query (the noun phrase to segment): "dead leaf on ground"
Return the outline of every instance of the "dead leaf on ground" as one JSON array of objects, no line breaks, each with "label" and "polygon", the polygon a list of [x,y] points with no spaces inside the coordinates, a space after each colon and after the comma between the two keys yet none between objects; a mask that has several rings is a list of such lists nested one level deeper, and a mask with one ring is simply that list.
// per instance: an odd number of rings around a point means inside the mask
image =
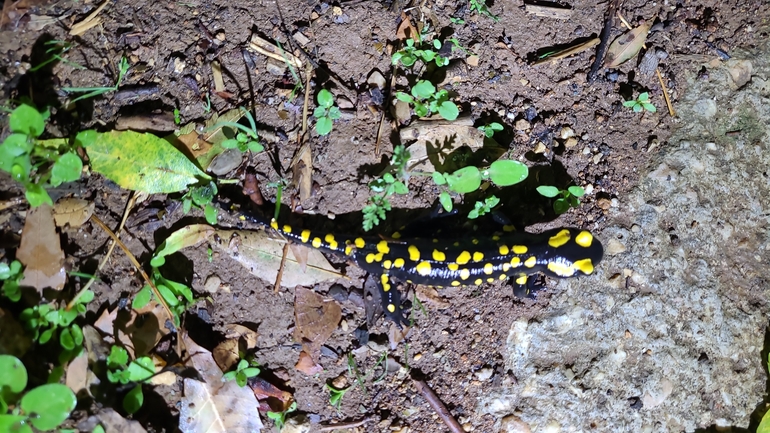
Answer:
[{"label": "dead leaf on ground", "polygon": [[[212,246],[225,253],[245,267],[251,274],[271,283],[275,281],[286,241],[268,233],[264,230],[247,231],[243,230],[217,230],[212,239]],[[293,287],[299,285],[312,285],[323,281],[334,280],[342,276],[332,267],[321,252],[317,250],[311,250],[308,255],[306,273],[302,271],[297,259],[291,251],[287,256],[281,281],[281,287]]]},{"label": "dead leaf on ground", "polygon": [[309,289],[301,287],[295,287],[295,322],[294,339],[302,344],[305,351],[317,362],[320,356],[320,348],[332,334],[337,327],[341,319],[341,309],[338,303],[332,299],[323,296]]},{"label": "dead leaf on ground", "polygon": [[146,113],[128,116],[123,115],[118,118],[115,124],[115,130],[131,130],[141,132],[151,132],[158,133],[175,131],[177,128],[173,114],[168,112],[162,112],[160,113]]},{"label": "dead leaf on ground", "polygon": [[81,21],[72,26],[70,33],[71,36],[76,36],[80,35],[84,33],[90,29],[95,27],[102,23],[102,19],[99,15],[103,10],[107,6],[111,3],[109,0],[104,0],[98,7],[85,18]]},{"label": "dead leaf on ground", "polygon": [[246,326],[238,324],[228,324],[225,328],[225,338],[242,340],[245,344],[245,348],[248,350],[254,350],[257,346],[258,333]]},{"label": "dead leaf on ground", "polygon": [[83,390],[88,391],[88,352],[83,351],[67,365],[65,384],[76,394]]},{"label": "dead leaf on ground", "polygon": [[53,212],[56,226],[61,227],[68,225],[73,228],[77,228],[81,226],[90,218],[94,211],[95,206],[94,202],[76,198],[64,198],[56,202]]},{"label": "dead leaf on ground", "polygon": [[294,184],[299,188],[301,201],[305,201],[310,198],[312,190],[312,152],[309,144],[305,143],[299,150],[291,162],[291,167],[293,176],[292,180]]},{"label": "dead leaf on ground", "polygon": [[17,252],[17,258],[25,266],[23,279],[20,284],[24,286],[32,286],[42,293],[43,289],[49,287],[55,290],[62,290],[66,280],[66,272],[63,266],[64,260],[64,253],[61,248],[59,235],[56,230],[51,206],[44,204],[36,208],[32,208],[28,212],[22,234],[21,244]]},{"label": "dead leaf on ground", "polygon": [[301,372],[309,376],[313,376],[323,371],[323,367],[315,362],[313,360],[309,354],[303,350],[300,353],[298,361],[295,367],[296,370]]},{"label": "dead leaf on ground", "polygon": [[408,38],[413,38],[416,44],[419,42],[419,37],[418,33],[416,29],[412,24],[408,16],[403,12],[401,14],[401,19],[402,21],[397,30],[396,38],[400,40],[404,40]]},{"label": "dead leaf on ground", "polygon": [[123,310],[116,307],[112,312],[106,309],[93,325],[105,334],[118,341],[125,347],[132,359],[146,354],[157,345],[161,338],[170,332],[166,325],[171,319],[164,308],[156,302],[152,301],[140,310]]},{"label": "dead leaf on ground", "polygon": [[288,410],[294,400],[291,393],[280,389],[258,376],[249,380],[248,385],[260,403],[260,411],[282,412]]},{"label": "dead leaf on ground", "polygon": [[239,343],[237,339],[227,339],[216,345],[212,351],[212,355],[219,368],[223,371],[228,371],[239,362],[240,358],[239,351]]},{"label": "dead leaf on ground", "polygon": [[411,155],[407,169],[411,171],[434,172],[432,171],[451,172],[461,168],[453,162],[458,154],[464,151],[479,155],[479,159],[491,162],[500,157],[506,150],[491,138],[485,137],[484,133],[474,126],[471,118],[462,118],[452,122],[444,121],[417,121],[408,127],[400,129],[400,136],[401,142],[415,142],[407,148]]},{"label": "dead leaf on ground", "polygon": [[416,295],[420,301],[427,304],[433,308],[438,309],[444,309],[448,308],[452,305],[443,299],[435,288],[423,285],[418,285],[416,289]]},{"label": "dead leaf on ground", "polygon": [[188,353],[189,359],[188,364],[196,369],[204,381],[187,378],[184,381],[184,395],[181,402],[179,428],[184,433],[234,433],[259,432],[263,427],[258,410],[259,403],[251,389],[245,387],[241,388],[234,380],[223,382],[223,374],[212,357],[211,353],[196,344],[187,334],[183,334],[182,338]]},{"label": "dead leaf on ground", "polygon": [[106,433],[146,433],[146,430],[142,427],[140,422],[135,420],[127,420],[111,408],[105,408],[97,416]]},{"label": "dead leaf on ground", "polygon": [[608,49],[605,60],[605,67],[609,68],[613,68],[618,66],[637,55],[645,43],[651,24],[645,23],[625,33],[614,40]]}]

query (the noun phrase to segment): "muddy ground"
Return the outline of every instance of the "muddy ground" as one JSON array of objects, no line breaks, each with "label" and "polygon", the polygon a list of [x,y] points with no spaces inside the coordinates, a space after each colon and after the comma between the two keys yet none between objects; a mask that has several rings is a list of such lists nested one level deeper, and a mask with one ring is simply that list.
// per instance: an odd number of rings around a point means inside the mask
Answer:
[{"label": "muddy ground", "polygon": [[[52,121],[46,133],[53,137],[86,128],[112,130],[123,116],[179,111],[182,122],[203,122],[214,113],[253,103],[259,128],[275,132],[278,141],[267,143],[268,152],[246,158],[239,168],[222,177],[242,180],[247,168],[256,170],[262,186],[289,176],[286,171],[299,144],[288,139],[302,122],[302,95],[290,99],[294,81],[291,71],[245,48],[253,33],[283,46],[316,66],[312,91],[326,88],[351,102],[326,138],[312,133],[314,195],[302,204],[307,226],[360,233],[361,211],[371,194],[367,184],[383,169],[398,139],[388,107],[385,135],[378,148],[376,140],[381,117],[368,109],[367,77],[376,69],[390,82],[392,69],[389,52],[404,12],[414,23],[431,23],[442,37],[453,37],[479,58],[472,66],[456,50],[450,72],[456,79],[448,85],[463,114],[479,126],[496,120],[506,127],[496,138],[512,158],[528,163],[533,173],[526,183],[503,192],[502,212],[519,225],[535,232],[560,225],[587,228],[600,238],[607,209],[635,185],[649,158],[662,150],[679,121],[666,110],[663,89],[654,71],[645,74],[636,58],[616,69],[600,69],[594,82],[587,79],[595,54],[594,48],[553,63],[532,64],[539,53],[600,35],[609,4],[578,0],[564,5],[572,11],[567,19],[542,18],[528,12],[522,3],[495,1],[489,8],[500,20],[470,12],[466,1],[429,1],[419,5],[358,1],[327,4],[300,0],[239,2],[214,1],[164,2],[139,1],[110,3],[100,15],[102,24],[77,37],[67,31],[96,7],[94,1],[27,2],[6,12],[1,39],[0,77],[5,105],[27,95],[40,106],[52,106]],[[294,370],[300,348],[292,338],[294,289],[274,291],[271,283],[252,276],[240,265],[217,252],[210,261],[205,244],[174,259],[179,279],[190,283],[201,300],[187,312],[185,327],[203,347],[213,348],[226,324],[239,323],[253,327],[259,334],[257,358],[275,385],[291,392],[316,432],[320,424],[368,420],[349,431],[446,431],[422,395],[417,392],[404,368],[385,375],[374,365],[387,344],[388,322],[368,328],[361,300],[365,274],[353,267],[346,267],[347,278],[313,287],[341,302],[344,323],[326,343],[320,363],[325,371],[312,377]],[[493,283],[469,290],[447,289],[425,302],[428,314],[416,313],[416,326],[390,355],[393,365],[411,368],[411,375],[425,380],[467,431],[494,432],[498,419],[477,413],[477,398],[493,389],[519,380],[504,369],[502,350],[513,320],[524,317],[535,321],[550,302],[547,290],[534,301],[515,300],[507,283]],[[623,2],[618,9],[633,26],[644,20],[653,24],[646,47],[659,52],[659,71],[674,107],[685,89],[686,76],[709,80],[706,64],[726,60],[736,47],[751,47],[768,35],[760,30],[769,16],[761,1],[650,2],[635,0]],[[179,196],[158,196],[138,207],[167,211],[161,221],[130,221],[123,240],[137,257],[146,259],[170,232],[192,222],[203,222],[202,212],[185,213],[173,203]],[[116,227],[130,194],[97,175],[52,191],[52,197],[77,196],[96,202],[96,214],[111,227]],[[143,284],[128,259],[117,253],[101,275],[89,320],[138,291]],[[72,269],[90,268],[104,254],[107,237],[98,227],[63,230],[63,245]],[[154,389],[165,404],[148,405],[134,416],[149,431],[175,431],[182,382]],[[393,227],[436,205],[439,189],[422,179],[412,178],[409,195],[394,200]],[[540,184],[581,185],[589,191],[579,208],[557,217],[534,188]],[[74,110],[65,110],[63,86],[113,85],[122,55],[132,64],[119,91],[79,103]],[[338,411],[330,406],[324,383],[348,373],[347,354],[353,351],[366,382],[366,393],[357,387],[346,394]],[[2,212],[3,256],[13,258],[25,216],[23,207]],[[30,72],[30,67],[39,63],[47,40],[64,40],[73,44],[65,59],[86,69],[59,61],[49,70]],[[621,104],[646,90],[658,111],[637,113]],[[212,60],[221,63],[227,94],[213,92]],[[3,200],[20,195],[21,189],[3,172],[0,182]],[[204,281],[217,275],[228,290],[204,291]],[[100,410],[98,404],[75,411],[75,419]],[[238,225],[236,218],[225,213],[219,218],[222,226]],[[560,132],[571,127],[578,141],[567,142]],[[618,19],[612,19],[613,38],[624,29]],[[225,197],[239,194],[237,187],[219,191]],[[267,200],[274,199],[275,189],[263,188]],[[400,90],[407,82],[402,75],[395,83]],[[410,299],[415,289],[402,287]]]}]

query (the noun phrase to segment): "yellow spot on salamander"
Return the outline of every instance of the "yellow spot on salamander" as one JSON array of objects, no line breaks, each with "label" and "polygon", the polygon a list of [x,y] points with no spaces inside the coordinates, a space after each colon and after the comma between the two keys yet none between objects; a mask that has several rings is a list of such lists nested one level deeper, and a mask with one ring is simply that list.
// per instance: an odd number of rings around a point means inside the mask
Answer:
[{"label": "yellow spot on salamander", "polygon": [[354,240],[354,243],[357,248],[363,248],[365,245],[365,240],[359,237]]},{"label": "yellow spot on salamander", "polygon": [[483,280],[481,278],[474,280],[474,285],[479,285],[483,283]]},{"label": "yellow spot on salamander", "polygon": [[461,279],[463,280],[467,280],[469,278],[470,274],[470,270],[466,268],[467,269],[462,269],[459,274]]},{"label": "yellow spot on salamander", "polygon": [[396,268],[401,268],[403,267],[405,262],[404,259],[400,258],[396,258],[393,263],[393,266]]},{"label": "yellow spot on salamander", "polygon": [[452,281],[451,284],[452,286],[456,287],[461,285],[462,284],[458,281]]},{"label": "yellow spot on salamander", "polygon": [[408,250],[410,260],[414,261],[418,261],[420,258],[420,252],[418,248],[414,245],[409,245]]},{"label": "yellow spot on salamander", "polygon": [[518,277],[517,277],[515,281],[517,284],[522,285],[526,284],[527,280],[527,276],[526,275],[522,275]]},{"label": "yellow spot on salamander", "polygon": [[521,261],[519,257],[513,257],[510,262],[512,267],[517,267],[521,265]]},{"label": "yellow spot on salamander", "polygon": [[383,258],[383,253],[378,253],[374,255],[374,260],[378,262],[381,262]]},{"label": "yellow spot on salamander", "polygon": [[284,225],[283,228],[283,232],[289,234],[293,231],[292,230],[291,226],[287,225]]},{"label": "yellow spot on salamander", "polygon": [[311,245],[315,248],[319,248],[322,244],[322,240],[318,237],[315,237],[312,241]]},{"label": "yellow spot on salamander", "polygon": [[557,248],[567,243],[570,239],[570,233],[568,229],[563,229],[553,236],[549,238],[548,244],[552,247]]},{"label": "yellow spot on salamander", "polygon": [[481,252],[474,252],[473,255],[473,261],[476,262],[482,261],[484,258],[484,254]]},{"label": "yellow spot on salamander", "polygon": [[512,248],[513,252],[516,254],[525,254],[528,250],[528,248],[526,246],[522,245],[514,245]]},{"label": "yellow spot on salamander", "polygon": [[511,268],[511,264],[507,262],[504,262],[502,266],[503,272],[507,272]]},{"label": "yellow spot on salamander", "polygon": [[365,257],[365,261],[368,263],[373,263],[375,255],[372,253],[368,253]]},{"label": "yellow spot on salamander", "polygon": [[524,262],[525,267],[531,268],[534,267],[537,263],[537,258],[534,256],[530,257]]},{"label": "yellow spot on salamander", "polygon": [[327,234],[324,239],[327,244],[328,244],[330,248],[336,250],[338,247],[338,243],[335,238],[333,234]]},{"label": "yellow spot on salamander", "polygon": [[427,276],[430,275],[431,271],[431,266],[430,262],[424,261],[423,261],[418,264],[415,268],[418,273],[423,276]]},{"label": "yellow spot on salamander", "polygon": [[483,272],[488,275],[491,275],[494,271],[495,266],[491,263],[486,263],[483,268]]},{"label": "yellow spot on salamander", "polygon": [[387,241],[383,240],[379,242],[378,242],[376,247],[378,252],[385,254],[389,253],[390,251],[389,245],[388,245]]},{"label": "yellow spot on salamander", "polygon": [[511,225],[504,225],[503,227],[503,231],[506,232],[511,232],[515,231],[515,226]]},{"label": "yellow spot on salamander", "polygon": [[396,308],[394,304],[388,304],[387,309],[390,313],[394,313],[396,310]]},{"label": "yellow spot on salamander", "polygon": [[575,242],[582,247],[583,247],[587,248],[591,246],[593,239],[593,238],[592,234],[587,231],[582,231],[575,237]]},{"label": "yellow spot on salamander", "polygon": [[455,261],[459,264],[461,265],[466,264],[470,261],[471,257],[470,253],[467,251],[463,251],[463,252],[459,254],[459,255]]},{"label": "yellow spot on salamander", "polygon": [[311,232],[309,231],[311,230],[303,230],[301,233],[301,234],[300,238],[303,243],[307,243],[310,237]]},{"label": "yellow spot on salamander", "polygon": [[346,244],[345,250],[344,253],[349,256],[352,254],[353,247],[349,244]]},{"label": "yellow spot on salamander", "polygon": [[453,271],[457,271],[459,269],[459,265],[456,263],[449,263],[447,266],[449,270]]},{"label": "yellow spot on salamander", "polygon": [[273,229],[278,230],[278,224],[276,220],[274,219],[272,219],[270,223],[270,225]]},{"label": "yellow spot on salamander", "polygon": [[487,278],[487,282],[490,283],[494,282],[495,280],[494,278],[490,277],[491,278]]},{"label": "yellow spot on salamander", "polygon": [[392,266],[392,261],[390,260],[385,260],[383,263],[383,268],[388,269],[390,269]]},{"label": "yellow spot on salamander", "polygon": [[578,269],[583,273],[587,275],[592,274],[594,270],[594,267],[592,263],[591,259],[583,259],[574,262],[574,266]]},{"label": "yellow spot on salamander", "polygon": [[501,281],[506,279],[507,277],[507,275],[503,274],[502,273],[499,277],[499,281],[500,279]]},{"label": "yellow spot on salamander", "polygon": [[439,241],[438,239],[434,238],[432,240],[433,243],[438,243]]},{"label": "yellow spot on salamander", "polygon": [[560,277],[569,277],[575,274],[575,268],[562,262],[553,261],[548,263],[547,268],[556,275]]},{"label": "yellow spot on salamander", "polygon": [[502,245],[499,247],[499,251],[500,255],[506,255],[508,254],[510,250],[509,249],[506,245]]},{"label": "yellow spot on salamander", "polygon": [[381,281],[383,285],[388,284],[389,278],[387,274],[382,274],[381,277]]},{"label": "yellow spot on salamander", "polygon": [[401,238],[401,234],[398,232],[393,232],[391,236],[394,239],[399,239]]},{"label": "yellow spot on salamander", "polygon": [[432,253],[432,256],[433,260],[438,261],[444,261],[446,258],[446,256],[444,252],[434,249]]}]

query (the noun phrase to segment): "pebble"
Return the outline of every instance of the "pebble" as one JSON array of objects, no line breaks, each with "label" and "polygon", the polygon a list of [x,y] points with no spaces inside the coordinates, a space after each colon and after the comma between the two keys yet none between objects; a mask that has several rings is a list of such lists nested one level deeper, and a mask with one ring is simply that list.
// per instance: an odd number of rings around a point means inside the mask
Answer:
[{"label": "pebble", "polygon": [[489,367],[485,367],[475,373],[476,378],[480,381],[485,381],[492,377],[494,371],[493,369]]},{"label": "pebble", "polygon": [[611,206],[611,202],[610,199],[606,198],[599,198],[596,203],[598,207],[604,210],[608,210]]},{"label": "pebble", "polygon": [[216,293],[221,285],[221,278],[215,274],[211,274],[206,280],[204,284],[204,290],[209,293]]},{"label": "pebble", "polygon": [[516,416],[514,415],[508,415],[501,420],[501,424],[500,433],[531,433],[531,430],[528,424]]},{"label": "pebble", "polygon": [[241,163],[243,159],[243,155],[238,149],[227,149],[215,157],[212,161],[207,170],[218,176],[223,176],[238,167]]},{"label": "pebble", "polygon": [[610,239],[607,243],[605,250],[605,254],[612,256],[622,253],[626,251],[625,245],[616,239]]},{"label": "pebble", "polygon": [[560,135],[561,139],[565,140],[569,138],[573,137],[576,135],[573,129],[569,127],[563,127],[560,132]]},{"label": "pebble", "polygon": [[575,137],[571,137],[567,139],[564,144],[565,148],[570,148],[575,147],[578,143],[578,139]]},{"label": "pebble", "polygon": [[545,153],[546,149],[546,147],[544,143],[539,141],[534,150],[535,153],[540,154]]},{"label": "pebble", "polygon": [[709,119],[715,116],[717,111],[717,106],[715,101],[707,98],[699,100],[693,105],[692,109],[695,115],[705,119]]},{"label": "pebble", "polygon": [[529,130],[531,126],[530,122],[525,119],[520,119],[515,122],[514,127],[517,131],[524,131]]}]

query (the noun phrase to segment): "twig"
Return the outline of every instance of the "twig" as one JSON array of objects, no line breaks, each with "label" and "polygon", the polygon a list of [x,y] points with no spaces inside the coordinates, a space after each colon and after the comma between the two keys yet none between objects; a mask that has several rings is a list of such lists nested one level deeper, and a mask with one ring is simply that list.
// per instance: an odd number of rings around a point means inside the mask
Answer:
[{"label": "twig", "polygon": [[665,101],[670,114],[673,118],[676,114],[673,107],[669,96],[668,91],[664,83],[663,79],[659,70],[659,68],[656,68],[656,72],[663,91]]},{"label": "twig", "polygon": [[437,395],[433,391],[426,382],[412,378],[412,381],[415,387],[428,402],[442,420],[449,428],[454,433],[465,433],[461,425],[457,422]]},{"label": "twig", "polygon": [[593,82],[595,79],[598,72],[601,67],[608,46],[611,33],[612,23],[613,18],[621,0],[611,0],[609,6],[600,38],[600,42],[596,51],[596,57],[587,77],[589,82]]},{"label": "twig", "polygon": [[532,64],[534,65],[538,65],[561,59],[570,56],[577,54],[599,44],[600,40],[599,38],[594,38],[587,41],[577,45],[565,49],[552,54],[537,61]]},{"label": "twig", "polygon": [[349,429],[361,426],[370,421],[371,421],[371,418],[365,418],[365,419],[358,421],[338,423],[338,424],[327,425],[320,427],[317,431],[321,432],[328,431],[332,431],[340,429]]}]

